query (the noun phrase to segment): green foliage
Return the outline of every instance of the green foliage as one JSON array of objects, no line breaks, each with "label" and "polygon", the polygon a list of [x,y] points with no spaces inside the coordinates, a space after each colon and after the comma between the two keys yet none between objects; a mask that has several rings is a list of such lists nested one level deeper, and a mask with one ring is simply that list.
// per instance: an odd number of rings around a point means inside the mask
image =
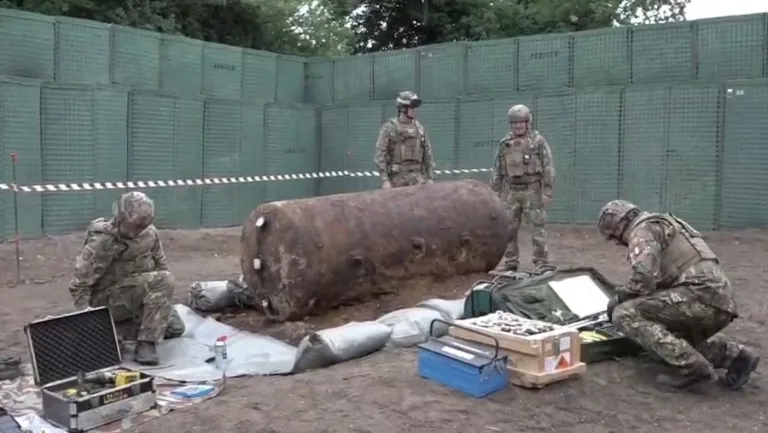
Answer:
[{"label": "green foliage", "polygon": [[329,8],[337,17],[347,19],[354,34],[354,51],[360,53],[406,48],[433,43],[462,40],[479,40],[512,37],[546,33],[577,31],[608,27],[616,24],[668,22],[684,20],[685,7],[691,0],[526,0],[510,1],[488,0],[326,0]]},{"label": "green foliage", "polygon": [[[347,47],[344,29],[321,7],[306,7],[305,3],[314,4],[303,0],[0,0],[0,7],[15,8],[50,15],[60,15],[122,25],[171,34],[178,34],[207,41],[288,54],[307,55],[335,55]],[[306,25],[302,32],[297,31],[297,25]]]}]

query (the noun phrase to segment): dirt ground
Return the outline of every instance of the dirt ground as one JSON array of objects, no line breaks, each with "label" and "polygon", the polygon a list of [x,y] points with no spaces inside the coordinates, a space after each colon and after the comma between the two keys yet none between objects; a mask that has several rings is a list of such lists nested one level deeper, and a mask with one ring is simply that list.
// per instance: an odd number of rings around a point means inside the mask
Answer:
[{"label": "dirt ground", "polygon": [[[513,387],[482,400],[469,398],[417,377],[415,349],[384,351],[359,360],[295,376],[246,378],[229,381],[224,394],[210,401],[151,421],[134,430],[142,432],[192,432],[196,431],[286,433],[328,432],[389,433],[400,431],[427,432],[569,432],[574,433],[675,432],[696,431],[740,433],[768,431],[768,397],[763,391],[764,379],[760,373],[740,392],[727,392],[714,387],[704,395],[662,393],[652,386],[655,368],[640,360],[625,360],[592,365],[584,378],[551,386],[536,392]],[[82,243],[80,235],[22,242],[21,284],[15,285],[15,257],[13,245],[0,245],[0,288],[4,301],[0,302],[0,339],[5,352],[26,355],[22,326],[33,319],[69,311],[71,303],[67,289],[72,263]],[[726,335],[757,348],[768,347],[768,337],[763,333],[768,315],[768,291],[762,286],[768,275],[765,259],[768,246],[768,232],[752,230],[727,233],[719,232],[707,235],[710,245],[719,254],[736,287],[742,316],[725,331]],[[177,300],[185,303],[189,284],[197,280],[224,279],[238,277],[239,228],[198,231],[163,231],[164,246],[179,283],[176,294]],[[278,327],[266,327],[263,320],[251,314],[224,314],[221,319],[237,326],[295,341],[310,330],[373,317],[430,297],[451,298],[464,292],[480,274],[417,288],[404,295],[384,297],[364,305],[344,307],[328,316]],[[556,265],[593,265],[617,282],[627,276],[623,251],[596,238],[594,228],[550,227],[550,252]],[[523,255],[529,257],[528,236],[523,234]]]}]

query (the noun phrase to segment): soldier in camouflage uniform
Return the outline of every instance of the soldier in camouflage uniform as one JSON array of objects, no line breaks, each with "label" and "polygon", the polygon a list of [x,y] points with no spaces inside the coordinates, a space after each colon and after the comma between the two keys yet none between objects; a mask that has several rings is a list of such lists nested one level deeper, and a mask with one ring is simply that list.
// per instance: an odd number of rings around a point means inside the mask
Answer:
[{"label": "soldier in camouflage uniform", "polygon": [[720,378],[724,385],[732,389],[738,389],[746,383],[759,363],[760,357],[747,347],[714,336],[738,317],[733,289],[716,256],[699,233],[684,221],[674,215],[642,212],[632,203],[622,200],[615,200],[605,204],[599,214],[598,230],[607,239],[628,247],[628,257],[632,270],[632,275],[628,284],[619,288],[608,306],[609,317],[619,330],[676,369],[677,375],[661,375],[656,378],[659,384],[676,388],[686,388],[717,379],[715,369],[723,369],[727,372]]},{"label": "soldier in camouflage uniform", "polygon": [[[121,196],[113,206],[113,218],[109,220],[101,218],[92,221],[88,226],[84,248],[76,260],[74,275],[69,287],[76,309],[105,306],[109,308],[122,338],[128,340],[136,339],[135,361],[143,364],[157,365],[159,361],[155,344],[162,338],[176,338],[183,334],[185,326],[171,304],[174,288],[174,279],[168,267],[157,229],[153,226],[154,216],[154,203],[142,192],[130,192]],[[133,332],[138,335],[125,335]]]},{"label": "soldier in camouflage uniform", "polygon": [[510,133],[501,140],[493,165],[493,170],[490,185],[492,189],[500,195],[501,199],[510,204],[512,215],[512,234],[504,256],[496,268],[495,272],[517,271],[519,263],[518,233],[524,216],[532,226],[533,264],[536,266],[548,263],[548,251],[546,241],[546,228],[547,218],[545,208],[552,199],[555,171],[553,159],[549,144],[539,132],[532,129],[532,116],[529,108],[524,105],[515,105],[508,110]]},{"label": "soldier in camouflage uniform", "polygon": [[381,127],[376,146],[374,161],[378,169],[382,183],[383,188],[401,187],[434,182],[434,164],[431,144],[423,127],[415,118],[416,112],[422,101],[414,92],[404,91],[399,94],[396,101],[398,112],[398,117],[390,119]]}]

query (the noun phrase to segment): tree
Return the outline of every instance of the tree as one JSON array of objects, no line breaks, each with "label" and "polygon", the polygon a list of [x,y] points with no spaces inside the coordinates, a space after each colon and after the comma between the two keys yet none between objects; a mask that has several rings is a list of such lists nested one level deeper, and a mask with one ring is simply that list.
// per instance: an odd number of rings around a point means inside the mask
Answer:
[{"label": "tree", "polygon": [[335,55],[348,52],[348,41],[351,31],[339,23],[338,19],[313,0],[0,0],[0,7],[13,8],[50,15],[59,15],[92,20],[171,34],[177,34],[206,41],[288,54],[307,55]]},{"label": "tree", "polygon": [[608,27],[617,24],[679,21],[684,20],[685,8],[690,0],[447,0],[325,0],[328,8],[340,19],[347,19],[354,34],[354,52],[361,53],[412,47],[432,43],[462,40],[469,41],[513,37],[546,33],[576,31]]}]

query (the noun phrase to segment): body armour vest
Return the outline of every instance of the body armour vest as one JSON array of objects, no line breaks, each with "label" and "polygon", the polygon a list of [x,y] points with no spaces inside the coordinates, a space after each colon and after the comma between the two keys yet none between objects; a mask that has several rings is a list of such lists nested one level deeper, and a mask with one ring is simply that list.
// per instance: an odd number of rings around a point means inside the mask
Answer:
[{"label": "body armour vest", "polygon": [[522,137],[509,136],[505,139],[501,153],[501,171],[504,176],[515,178],[526,177],[529,182],[540,180],[543,173],[543,168],[541,154],[541,147],[539,143],[540,136],[537,131],[533,131],[529,134]]},{"label": "body armour vest", "polygon": [[111,221],[100,219],[93,222],[89,228],[89,235],[98,233],[108,235],[113,242],[109,247],[114,254],[112,262],[96,285],[101,289],[118,284],[120,280],[130,276],[153,271],[155,270],[155,262],[152,252],[158,237],[158,232],[152,224],[134,239],[126,239],[117,235],[117,231]]},{"label": "body armour vest", "polygon": [[397,120],[399,119],[392,119],[391,121],[395,127],[394,131],[392,155],[391,162],[398,165],[421,165],[423,158],[422,137],[420,125],[415,120],[411,123],[404,123]]},{"label": "body armour vest", "polygon": [[660,260],[661,274],[661,284],[667,287],[675,282],[686,270],[703,260],[710,260],[717,261],[717,257],[703,239],[702,235],[683,220],[676,217],[672,213],[662,214],[652,214],[640,215],[632,224],[630,231],[646,222],[657,222],[673,228],[673,235],[668,246],[662,251]]}]

